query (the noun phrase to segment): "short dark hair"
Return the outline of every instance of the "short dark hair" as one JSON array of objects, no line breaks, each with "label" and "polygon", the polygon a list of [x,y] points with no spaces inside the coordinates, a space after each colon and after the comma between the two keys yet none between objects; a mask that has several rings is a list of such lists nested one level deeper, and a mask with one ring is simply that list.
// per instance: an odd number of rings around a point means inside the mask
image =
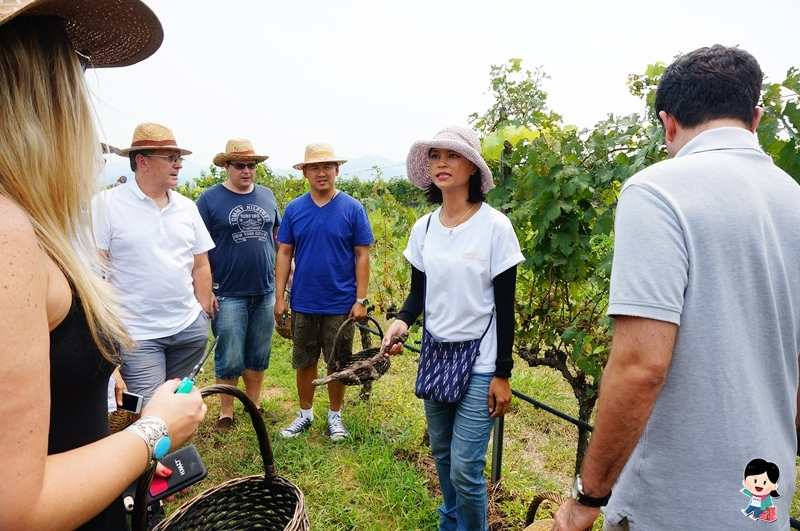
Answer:
[{"label": "short dark hair", "polygon": [[136,172],[137,169],[136,156],[140,154],[146,156],[151,155],[155,150],[139,150],[135,151],[129,151],[129,159],[130,163],[131,171]]},{"label": "short dark hair", "polygon": [[[477,203],[485,201],[485,194],[481,191],[482,183],[482,177],[479,168],[470,177],[468,188],[468,203]],[[428,201],[433,204],[441,204],[443,201],[441,189],[438,188],[435,184],[431,183],[425,191]]]},{"label": "short dark hair", "polygon": [[754,110],[760,98],[763,74],[758,62],[751,54],[739,48],[716,45],[697,49],[680,57],[666,68],[657,87],[655,109],[657,114],[663,110],[673,116],[682,127],[692,128],[714,119],[733,118],[750,125],[754,116]]}]

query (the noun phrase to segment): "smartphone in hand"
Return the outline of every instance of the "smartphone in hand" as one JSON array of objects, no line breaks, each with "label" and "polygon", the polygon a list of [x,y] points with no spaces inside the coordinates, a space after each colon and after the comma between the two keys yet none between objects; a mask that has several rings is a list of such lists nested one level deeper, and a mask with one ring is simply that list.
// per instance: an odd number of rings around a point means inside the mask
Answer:
[{"label": "smartphone in hand", "polygon": [[118,410],[124,410],[136,414],[140,413],[143,403],[143,396],[125,391],[122,394],[122,405],[118,406]]},{"label": "smartphone in hand", "polygon": [[[152,481],[150,487],[148,504],[170,496],[205,478],[208,472],[195,445],[188,445],[168,455],[161,459],[161,464],[172,470],[172,474],[166,478],[155,476]],[[123,500],[127,512],[132,513],[138,480],[127,488],[123,494]]]}]

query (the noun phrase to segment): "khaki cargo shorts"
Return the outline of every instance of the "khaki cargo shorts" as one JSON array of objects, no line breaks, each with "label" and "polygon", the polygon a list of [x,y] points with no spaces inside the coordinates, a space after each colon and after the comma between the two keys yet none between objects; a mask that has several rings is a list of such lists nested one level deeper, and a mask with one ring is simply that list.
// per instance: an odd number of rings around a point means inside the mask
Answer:
[{"label": "khaki cargo shorts", "polygon": [[351,323],[343,329],[338,342],[338,358],[333,356],[334,341],[338,330],[342,323],[348,319],[348,314],[332,315],[308,314],[293,311],[291,320],[293,342],[292,359],[292,367],[296,370],[305,368],[317,363],[322,353],[324,356],[328,370],[334,370],[333,364],[336,359],[342,359],[352,354],[352,349],[355,326]]}]

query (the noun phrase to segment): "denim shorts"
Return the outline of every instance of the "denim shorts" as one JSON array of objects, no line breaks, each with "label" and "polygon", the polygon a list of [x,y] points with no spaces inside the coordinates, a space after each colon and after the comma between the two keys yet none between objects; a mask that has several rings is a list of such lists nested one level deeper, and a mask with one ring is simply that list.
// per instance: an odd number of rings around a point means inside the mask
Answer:
[{"label": "denim shorts", "polygon": [[243,297],[218,297],[219,310],[212,321],[212,331],[218,340],[215,352],[215,378],[222,380],[233,380],[243,375],[244,370],[263,371],[269,367],[272,340],[275,324],[273,311],[275,300],[274,291],[263,295]]},{"label": "denim shorts", "polygon": [[[319,360],[321,352],[325,357],[328,370],[333,370],[336,358],[332,356],[335,337],[339,328],[348,318],[348,314],[326,315],[293,312],[291,326],[293,339],[292,366],[296,371],[316,364]],[[338,346],[339,359],[352,353],[353,340],[355,327],[352,323],[343,329]]]}]

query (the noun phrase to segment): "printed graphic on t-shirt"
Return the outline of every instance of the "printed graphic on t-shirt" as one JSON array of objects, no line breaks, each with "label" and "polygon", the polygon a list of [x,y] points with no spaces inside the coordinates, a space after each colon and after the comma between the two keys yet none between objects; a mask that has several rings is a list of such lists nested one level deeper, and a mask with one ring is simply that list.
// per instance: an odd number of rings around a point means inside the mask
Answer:
[{"label": "printed graphic on t-shirt", "polygon": [[236,206],[229,214],[229,222],[231,227],[238,227],[239,230],[232,233],[232,237],[236,243],[242,243],[251,238],[256,238],[261,241],[265,241],[272,236],[269,232],[264,230],[264,226],[268,226],[270,222],[270,217],[266,210],[257,205],[249,204]]},{"label": "printed graphic on t-shirt", "polygon": [[778,466],[774,463],[758,458],[750,461],[745,468],[742,493],[750,498],[748,506],[740,511],[751,520],[759,520],[767,522],[773,522],[777,520],[776,508],[772,499],[781,497],[777,490],[780,473]]},{"label": "printed graphic on t-shirt", "polygon": [[471,251],[462,253],[462,260],[479,261],[483,262],[488,261],[487,257],[481,253],[477,251]]}]

